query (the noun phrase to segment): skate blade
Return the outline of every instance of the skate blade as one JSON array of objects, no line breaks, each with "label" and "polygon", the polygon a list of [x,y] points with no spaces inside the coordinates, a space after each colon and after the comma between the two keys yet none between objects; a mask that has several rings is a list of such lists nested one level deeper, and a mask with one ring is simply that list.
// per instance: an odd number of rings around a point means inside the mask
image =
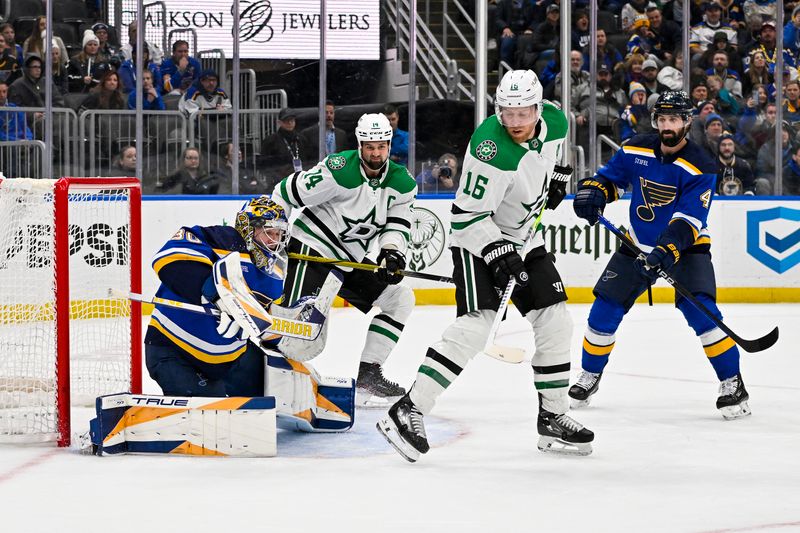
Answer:
[{"label": "skate blade", "polygon": [[719,409],[722,415],[725,420],[732,420],[745,417],[751,415],[751,409],[750,409],[747,401],[744,401],[737,405],[723,407]]},{"label": "skate blade", "polygon": [[560,455],[581,456],[587,456],[591,454],[593,450],[590,443],[570,443],[554,437],[544,436],[540,436],[537,448],[544,453],[551,453]]},{"label": "skate blade", "polygon": [[404,441],[400,435],[394,423],[388,417],[380,420],[376,423],[376,428],[384,437],[387,441],[403,458],[412,463],[416,462],[420,456],[420,452]]},{"label": "skate blade", "polygon": [[578,409],[586,407],[590,405],[591,401],[591,396],[584,400],[580,400],[572,398],[570,398],[570,401],[571,409]]},{"label": "skate blade", "polygon": [[355,404],[357,408],[372,409],[378,409],[380,408],[387,409],[400,400],[402,396],[392,397],[385,397],[377,396],[369,392],[362,392],[356,389],[356,395]]}]

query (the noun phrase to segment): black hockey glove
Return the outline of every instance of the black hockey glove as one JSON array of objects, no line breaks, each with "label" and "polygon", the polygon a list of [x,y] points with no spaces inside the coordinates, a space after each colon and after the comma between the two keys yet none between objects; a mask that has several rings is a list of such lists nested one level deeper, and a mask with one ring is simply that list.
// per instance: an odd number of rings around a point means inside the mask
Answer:
[{"label": "black hockey glove", "polygon": [[567,184],[572,176],[573,170],[571,166],[565,166],[555,165],[549,185],[547,200],[544,208],[552,210],[557,208],[567,194],[566,190]]},{"label": "black hockey glove", "polygon": [[377,260],[379,267],[376,271],[376,275],[380,281],[390,284],[398,284],[403,279],[403,275],[398,272],[405,269],[406,263],[404,254],[398,250],[391,248],[382,248],[378,256]]},{"label": "black hockey glove", "polygon": [[652,284],[659,278],[659,270],[667,272],[680,257],[677,247],[673,244],[669,244],[665,247],[660,245],[655,247],[652,252],[643,259],[638,257],[634,262],[634,266],[639,273]]},{"label": "black hockey glove", "polygon": [[577,216],[586,220],[593,226],[598,222],[598,214],[603,211],[609,198],[609,192],[606,184],[596,180],[591,179],[583,181],[579,184],[577,193],[573,202],[573,207]]},{"label": "black hockey glove", "polygon": [[485,247],[482,251],[483,260],[486,262],[493,274],[495,286],[500,288],[505,289],[511,278],[514,278],[517,284],[524,287],[528,284],[528,275],[525,269],[524,263],[513,243],[505,240],[492,243]]}]

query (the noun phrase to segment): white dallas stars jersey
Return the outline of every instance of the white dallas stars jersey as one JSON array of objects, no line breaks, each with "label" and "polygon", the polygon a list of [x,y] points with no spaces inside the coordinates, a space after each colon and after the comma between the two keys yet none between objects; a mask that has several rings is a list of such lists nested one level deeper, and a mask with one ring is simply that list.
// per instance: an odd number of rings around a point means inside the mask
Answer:
[{"label": "white dallas stars jersey", "polygon": [[378,179],[368,179],[361,168],[358,150],[352,150],[330,155],[310,170],[294,173],[276,185],[272,198],[286,209],[288,216],[293,208],[303,208],[292,224],[291,235],[327,257],[360,263],[368,253],[376,236],[381,248],[391,243],[404,253],[410,236],[412,210],[417,188],[416,182],[405,167],[389,161]]},{"label": "white dallas stars jersey", "polygon": [[[505,239],[522,246],[534,221],[546,203],[550,176],[555,165],[560,159],[563,142],[567,133],[568,123],[563,111],[545,101],[539,122],[530,141],[520,144],[515,143],[495,115],[490,116],[473,133],[463,164],[459,188],[452,209],[450,246],[463,248],[480,257],[484,247],[493,242]],[[537,232],[533,242],[534,247],[544,245],[541,232]]]}]

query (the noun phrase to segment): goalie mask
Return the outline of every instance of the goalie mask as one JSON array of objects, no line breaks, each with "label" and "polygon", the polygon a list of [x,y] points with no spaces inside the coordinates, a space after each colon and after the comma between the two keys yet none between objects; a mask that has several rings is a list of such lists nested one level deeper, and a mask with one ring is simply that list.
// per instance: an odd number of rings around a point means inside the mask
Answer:
[{"label": "goalie mask", "polygon": [[247,202],[237,214],[235,228],[244,240],[254,264],[259,268],[271,268],[274,264],[274,259],[283,257],[289,236],[288,227],[288,220],[283,207],[273,201],[267,195],[263,195]]}]

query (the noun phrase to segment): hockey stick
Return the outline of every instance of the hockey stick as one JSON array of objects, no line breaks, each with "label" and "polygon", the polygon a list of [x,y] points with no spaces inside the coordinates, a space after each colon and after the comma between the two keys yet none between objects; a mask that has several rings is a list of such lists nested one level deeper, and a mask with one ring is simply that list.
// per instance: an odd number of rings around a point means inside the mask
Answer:
[{"label": "hockey stick", "polygon": [[[668,283],[682,296],[692,303],[695,307],[709,318],[712,322],[729,336],[747,352],[753,353],[765,350],[775,344],[779,336],[779,330],[777,326],[770,332],[761,338],[750,340],[741,338],[719,319],[701,302],[688,290],[675,280],[666,272],[658,268],[658,275]],[[634,242],[608,220],[599,213],[599,221],[610,231],[631,251],[640,259],[644,259],[646,255]]]},{"label": "hockey stick", "polygon": [[[262,336],[266,334],[272,334],[312,341],[320,334],[322,323],[301,321],[288,318],[273,317],[272,326],[262,332]],[[203,314],[219,318],[221,311],[213,308],[154,296],[150,301],[141,294],[110,288],[108,292],[109,297],[127,299],[147,304],[158,305],[181,309],[192,313]]]},{"label": "hockey stick", "polygon": [[[516,280],[512,276],[501,298],[497,313],[489,333],[483,353],[491,357],[501,361],[513,364],[519,364],[524,360],[525,352],[523,348],[503,346],[495,344],[496,336],[502,322],[512,294],[516,286]],[[526,248],[533,239],[545,209],[543,208],[535,220],[530,233],[527,238],[523,246],[523,257]]]},{"label": "hockey stick", "polygon": [[[353,262],[294,253],[288,253],[289,258],[303,261],[330,264],[360,270],[374,271],[378,269],[380,265]],[[450,277],[405,270],[401,270],[397,272],[406,277],[416,278],[447,283],[454,283],[453,279]]]}]

